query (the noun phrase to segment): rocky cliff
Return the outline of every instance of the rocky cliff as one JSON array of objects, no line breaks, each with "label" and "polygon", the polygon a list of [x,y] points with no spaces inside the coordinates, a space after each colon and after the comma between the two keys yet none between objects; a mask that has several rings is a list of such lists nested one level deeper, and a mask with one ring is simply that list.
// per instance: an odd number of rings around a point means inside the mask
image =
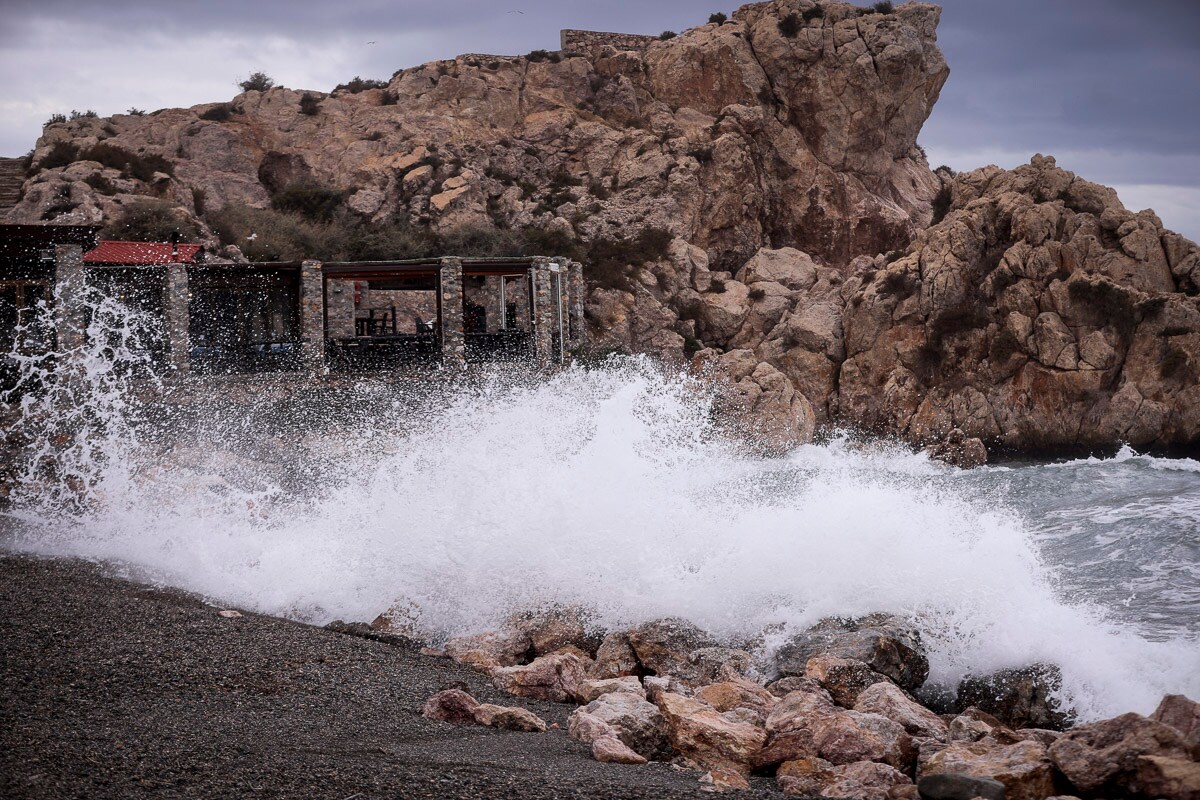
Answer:
[{"label": "rocky cliff", "polygon": [[618,269],[592,267],[588,314],[595,346],[650,353],[725,375],[731,389],[725,403],[768,423],[757,431],[770,447],[804,441],[818,425],[850,424],[924,443],[966,437],[1013,449],[1111,446],[1119,441],[1164,447],[1196,444],[1200,414],[1196,411],[1197,247],[1163,228],[1152,212],[1128,213],[1111,191],[1076,178],[1044,158],[1009,173],[992,167],[956,177],[931,172],[915,140],[949,72],[936,43],[937,6],[908,2],[887,13],[824,0],[776,0],[744,6],[729,20],[623,50],[591,37],[583,52],[532,53],[526,57],[466,56],[400,71],[384,86],[304,93],[283,88],[246,92],[230,102],[106,119],[83,118],[47,126],[11,221],[105,222],[147,194],[165,200],[196,221],[215,253],[223,244],[206,224],[225,209],[270,207],[290,186],[327,187],[352,217],[376,226],[407,225],[444,234],[470,226],[541,232],[561,243],[634,242],[649,231],[665,244],[639,256],[618,248]]}]

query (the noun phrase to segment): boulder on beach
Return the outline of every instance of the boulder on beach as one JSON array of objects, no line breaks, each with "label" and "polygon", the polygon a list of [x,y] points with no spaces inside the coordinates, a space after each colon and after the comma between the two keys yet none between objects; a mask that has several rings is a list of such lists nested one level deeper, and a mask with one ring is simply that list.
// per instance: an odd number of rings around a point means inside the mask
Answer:
[{"label": "boulder on beach", "polygon": [[1180,732],[1171,726],[1135,713],[1127,713],[1114,718],[1079,726],[1064,734],[1049,747],[1049,755],[1055,765],[1078,789],[1088,793],[1113,794],[1138,793],[1141,786],[1139,772],[1153,773],[1153,766],[1140,761],[1145,757],[1156,757],[1186,762],[1195,761],[1192,750]]},{"label": "boulder on beach", "polygon": [[1040,663],[1017,669],[1007,669],[984,675],[970,675],[961,680],[956,699],[960,708],[975,707],[995,717],[1004,724],[1012,728],[1034,727],[1061,730],[1070,725],[1073,715],[1069,710],[1062,709],[1056,695],[1062,686],[1062,670],[1054,665]]},{"label": "boulder on beach", "polygon": [[776,652],[776,668],[783,676],[802,676],[806,674],[808,660],[816,656],[827,655],[858,661],[909,691],[919,688],[928,677],[929,667],[919,631],[900,618],[889,614],[878,613],[855,619],[827,618],[807,630],[792,637]]},{"label": "boulder on beach", "polygon": [[587,674],[592,661],[583,653],[571,647],[539,657],[529,664],[496,668],[491,671],[493,682],[497,688],[517,696],[556,702],[568,702],[576,700],[582,686],[587,680]]}]

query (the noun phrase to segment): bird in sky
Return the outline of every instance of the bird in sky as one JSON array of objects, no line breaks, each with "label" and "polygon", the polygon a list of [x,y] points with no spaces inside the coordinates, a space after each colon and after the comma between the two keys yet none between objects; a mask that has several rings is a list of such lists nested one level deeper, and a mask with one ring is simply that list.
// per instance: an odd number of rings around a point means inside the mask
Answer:
[{"label": "bird in sky", "polygon": [[511,14],[519,14],[524,15],[524,11],[515,10],[511,10],[506,13]]},{"label": "bird in sky", "polygon": [[373,45],[377,42],[373,40],[371,41],[366,42],[367,45]]}]

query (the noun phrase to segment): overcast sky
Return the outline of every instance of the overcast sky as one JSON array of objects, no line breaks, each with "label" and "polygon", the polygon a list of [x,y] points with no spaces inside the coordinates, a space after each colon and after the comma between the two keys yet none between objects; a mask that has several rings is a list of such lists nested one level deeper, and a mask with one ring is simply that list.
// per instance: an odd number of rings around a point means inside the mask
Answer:
[{"label": "overcast sky", "polygon": [[[560,27],[655,33],[703,24],[711,11],[733,11],[716,0],[419,0],[205,0],[0,0],[0,155],[20,155],[31,148],[51,113],[93,109],[103,115],[215,101],[235,95],[234,80],[260,68],[289,87],[326,90],[356,75],[386,79],[399,68],[467,52],[514,54],[557,47]],[[938,39],[953,72],[921,137],[933,166],[944,163],[961,170],[993,163],[1010,168],[1038,152],[1057,156],[1059,164],[1089,179],[1116,187],[1128,208],[1153,207],[1169,226],[1200,240],[1200,0],[946,0]]]}]

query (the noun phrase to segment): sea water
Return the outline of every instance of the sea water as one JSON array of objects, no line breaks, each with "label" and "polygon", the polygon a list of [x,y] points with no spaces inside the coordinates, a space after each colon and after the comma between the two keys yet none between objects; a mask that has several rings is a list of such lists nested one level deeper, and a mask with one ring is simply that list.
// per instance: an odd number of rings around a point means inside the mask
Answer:
[{"label": "sea water", "polygon": [[1151,458],[1124,448],[1115,458],[1004,465],[961,471],[894,444],[841,435],[766,458],[724,437],[711,420],[709,391],[693,378],[665,373],[644,359],[624,359],[535,379],[488,372],[468,380],[364,381],[283,401],[265,395],[255,404],[222,402],[219,389],[181,411],[141,400],[106,366],[122,353],[110,348],[79,354],[82,367],[68,383],[44,376],[51,388],[24,400],[36,451],[7,515],[6,548],[52,556],[95,558],[144,581],[194,590],[220,603],[320,624],[334,619],[369,620],[391,607],[429,639],[494,629],[514,610],[554,604],[584,605],[608,628],[669,616],[684,617],[731,641],[752,643],[764,658],[789,635],[827,616],[889,611],[916,622],[930,651],[931,681],[952,685],[965,674],[1046,661],[1063,667],[1063,697],[1085,720],[1130,711],[1149,713],[1165,692],[1200,693],[1200,462]]}]

